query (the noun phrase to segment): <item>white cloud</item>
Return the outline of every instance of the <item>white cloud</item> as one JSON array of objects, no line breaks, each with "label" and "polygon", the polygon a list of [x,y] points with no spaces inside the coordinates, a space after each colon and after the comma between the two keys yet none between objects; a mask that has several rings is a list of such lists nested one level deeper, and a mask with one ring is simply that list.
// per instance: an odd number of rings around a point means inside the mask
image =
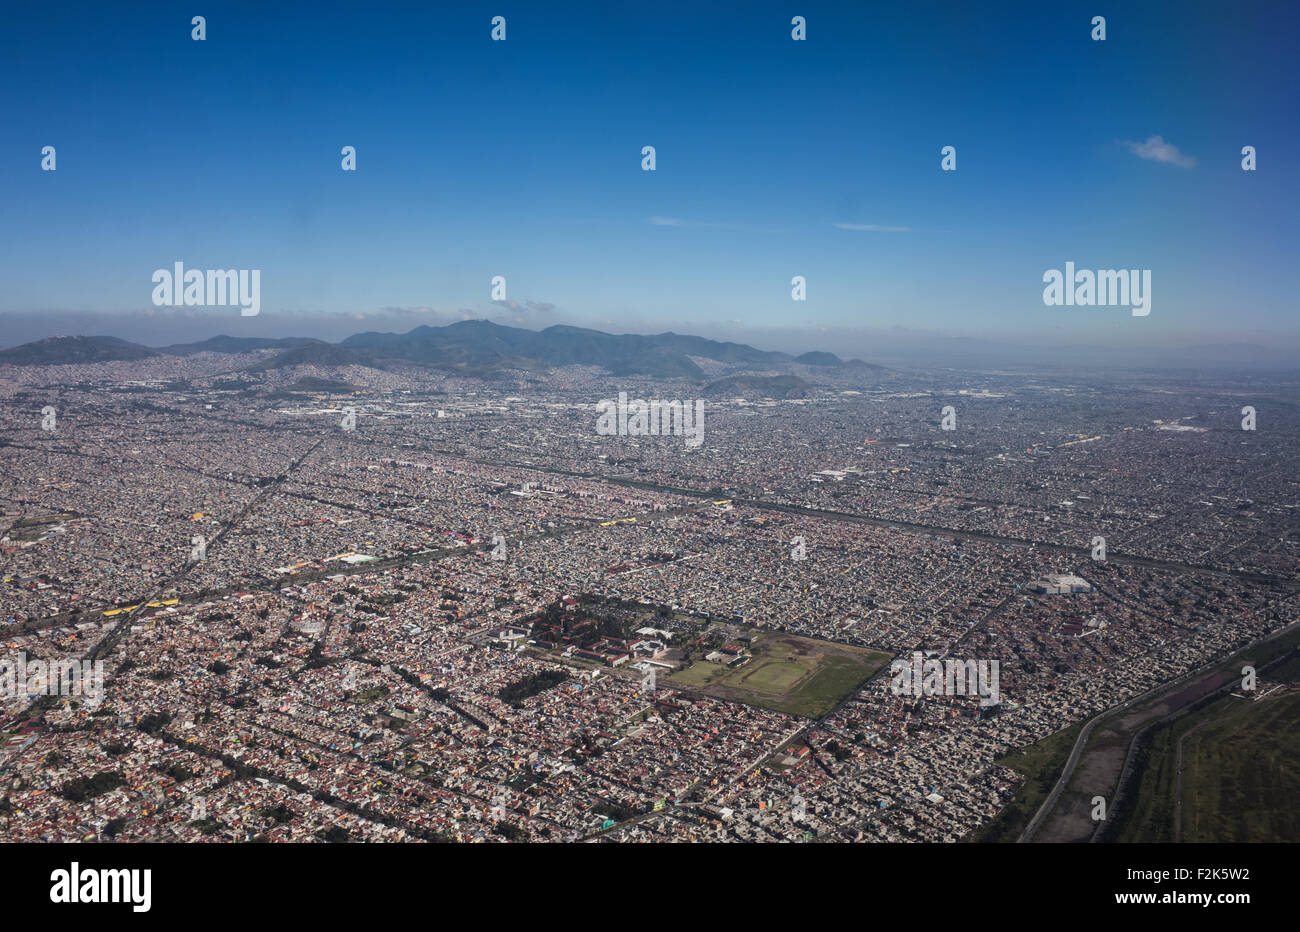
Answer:
[{"label": "white cloud", "polygon": [[738,231],[754,229],[744,223],[690,220],[674,217],[656,215],[649,218],[647,222],[652,225],[670,227]]},{"label": "white cloud", "polygon": [[835,227],[841,229],[857,231],[880,232],[910,232],[912,228],[904,226],[892,226],[869,224],[841,223],[835,223]]},{"label": "white cloud", "polygon": [[1183,155],[1176,146],[1167,142],[1159,135],[1152,135],[1144,143],[1139,143],[1130,141],[1126,143],[1130,150],[1140,158],[1165,163],[1178,165],[1185,168],[1192,168],[1195,164],[1195,158]]}]

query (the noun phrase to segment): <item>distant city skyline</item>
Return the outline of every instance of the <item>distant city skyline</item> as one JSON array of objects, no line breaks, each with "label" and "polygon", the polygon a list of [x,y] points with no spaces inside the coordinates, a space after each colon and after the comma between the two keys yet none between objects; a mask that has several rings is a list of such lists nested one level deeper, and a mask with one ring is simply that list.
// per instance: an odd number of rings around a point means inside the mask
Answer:
[{"label": "distant city skyline", "polygon": [[[617,332],[687,332],[781,349],[831,349],[871,358],[874,334],[904,332],[913,340],[973,337],[1027,345],[1074,343],[1123,350],[1230,342],[1300,349],[1292,272],[1297,254],[1295,68],[1285,41],[1295,17],[1283,7],[1230,16],[1209,3],[1104,11],[1073,3],[987,11],[756,3],[739,12],[670,5],[648,11],[583,4],[499,12],[509,20],[507,42],[490,41],[492,11],[414,7],[278,9],[240,3],[205,6],[206,40],[192,41],[189,10],[26,7],[10,15],[0,73],[12,91],[0,177],[9,236],[0,257],[2,345],[59,333],[108,333],[155,345],[219,334],[340,337],[364,329],[401,329],[476,316],[535,329],[562,322]],[[241,322],[237,310],[152,308],[150,274],[179,260],[192,267],[261,269],[263,313]],[[1151,315],[1137,320],[1118,307],[1045,307],[1042,275],[1070,261],[1082,268],[1151,269]],[[493,275],[507,278],[507,299],[495,303],[488,292]],[[807,18],[807,41],[791,41],[790,18]],[[356,147],[358,171],[341,171],[342,147]],[[1096,14],[1108,15],[1105,42],[1089,38]],[[57,170],[40,171],[41,148],[56,147]],[[807,302],[790,300],[794,275],[807,279]],[[1258,171],[1242,171],[1240,149],[1257,149]],[[940,150],[955,146],[957,171],[941,171]],[[656,171],[640,170],[644,145],[656,146]]]}]

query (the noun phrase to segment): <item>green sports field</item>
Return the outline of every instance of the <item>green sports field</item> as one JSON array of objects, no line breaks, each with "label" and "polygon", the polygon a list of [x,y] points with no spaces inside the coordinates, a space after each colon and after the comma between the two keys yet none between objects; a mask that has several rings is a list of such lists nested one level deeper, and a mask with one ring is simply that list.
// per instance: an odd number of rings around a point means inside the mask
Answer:
[{"label": "green sports field", "polygon": [[749,648],[753,659],[737,668],[699,659],[689,667],[672,675],[670,682],[674,685],[720,698],[810,718],[820,718],[869,679],[892,656],[883,652],[791,635],[754,632],[755,639]]}]

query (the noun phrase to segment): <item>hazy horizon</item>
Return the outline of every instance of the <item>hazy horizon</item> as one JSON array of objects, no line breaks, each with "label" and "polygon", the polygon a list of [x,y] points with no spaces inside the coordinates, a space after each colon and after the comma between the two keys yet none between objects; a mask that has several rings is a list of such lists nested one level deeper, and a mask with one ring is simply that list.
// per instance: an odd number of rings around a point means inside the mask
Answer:
[{"label": "hazy horizon", "polygon": [[810,351],[832,352],[841,358],[905,367],[984,368],[995,367],[1034,368],[1036,363],[1056,367],[1062,364],[1140,369],[1197,368],[1228,369],[1241,368],[1300,369],[1296,348],[1261,334],[1240,333],[1233,341],[1216,342],[1211,334],[1190,335],[1184,343],[1155,346],[1129,346],[1096,339],[1077,344],[1058,335],[938,332],[901,327],[857,328],[735,327],[679,320],[643,322],[627,327],[601,320],[580,320],[557,314],[545,320],[521,320],[509,313],[478,316],[468,312],[440,313],[425,309],[369,315],[329,314],[278,314],[265,312],[252,319],[220,312],[165,307],[127,314],[0,315],[5,324],[0,350],[55,336],[111,336],[154,348],[201,341],[217,336],[317,339],[333,343],[365,331],[404,333],[422,325],[443,326],[465,320],[485,320],[502,325],[540,331],[555,324],[582,327],[613,333],[654,334],[672,332],[798,355]]}]

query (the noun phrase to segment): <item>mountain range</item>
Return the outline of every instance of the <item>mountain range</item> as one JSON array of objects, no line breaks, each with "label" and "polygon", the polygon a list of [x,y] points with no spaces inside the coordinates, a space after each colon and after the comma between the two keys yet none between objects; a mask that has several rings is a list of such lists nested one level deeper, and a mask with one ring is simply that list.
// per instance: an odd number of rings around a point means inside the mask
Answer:
[{"label": "mountain range", "polygon": [[52,337],[0,351],[0,364],[18,366],[93,363],[168,355],[183,356],[204,352],[234,354],[266,349],[281,351],[243,370],[257,372],[300,365],[359,366],[381,369],[396,365],[412,365],[485,378],[508,369],[531,371],[570,365],[600,366],[616,376],[703,379],[706,374],[696,359],[710,360],[732,366],[762,368],[787,368],[792,364],[830,368],[879,369],[883,367],[857,360],[844,361],[830,352],[810,352],[799,356],[757,349],[748,345],[668,332],[655,335],[617,334],[559,324],[539,331],[510,327],[483,320],[467,320],[443,326],[421,326],[405,333],[362,332],[334,344],[305,337],[265,338],[218,336],[199,342],[152,348],[107,336]]}]

